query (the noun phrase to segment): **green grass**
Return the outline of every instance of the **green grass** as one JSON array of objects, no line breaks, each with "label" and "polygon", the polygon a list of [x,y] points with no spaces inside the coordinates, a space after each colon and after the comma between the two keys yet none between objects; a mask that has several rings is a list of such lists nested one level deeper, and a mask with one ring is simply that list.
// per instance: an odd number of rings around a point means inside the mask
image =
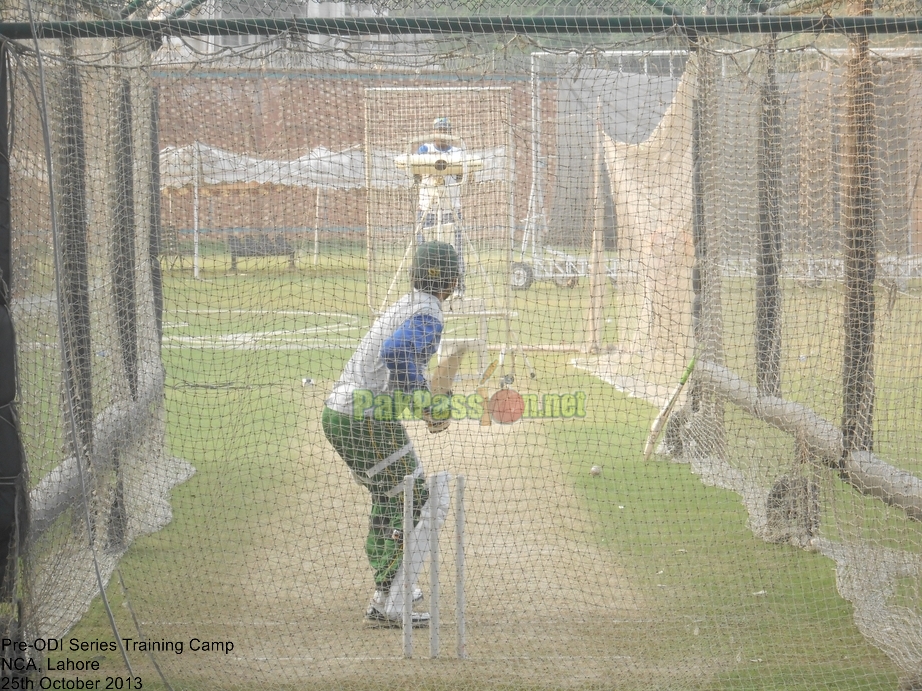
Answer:
[{"label": "green grass", "polygon": [[[564,476],[594,520],[591,537],[598,549],[609,550],[644,598],[644,625],[625,637],[622,651],[649,665],[686,670],[701,666],[696,688],[726,691],[749,689],[894,689],[898,681],[895,666],[856,629],[849,603],[837,595],[833,563],[821,555],[757,540],[747,526],[747,512],[735,493],[703,485],[686,465],[642,461],[641,451],[655,408],[618,392],[568,363],[575,353],[532,352],[528,358],[540,377],[521,385],[540,391],[587,391],[589,413],[585,419],[542,423]],[[304,402],[299,380],[309,376],[325,387],[336,377],[368,323],[363,256],[346,247],[314,266],[303,262],[295,272],[269,260],[255,260],[229,275],[219,254],[209,255],[202,280],[192,280],[188,270],[166,272],[164,358],[166,373],[169,453],[194,462],[197,475],[172,491],[173,521],[159,532],[136,541],[122,561],[121,570],[137,609],[177,614],[210,605],[220,611],[246,576],[248,557],[268,532],[283,526],[286,517],[277,511],[300,492],[289,469],[301,453],[290,431],[304,427]],[[827,311],[837,300],[834,288],[788,291],[784,393],[837,423],[838,342],[827,337],[841,321]],[[587,291],[537,283],[528,291],[511,295],[515,330],[524,344],[571,343],[583,339]],[[883,452],[895,464],[917,470],[919,411],[908,404],[905,372],[887,369],[880,373],[878,407],[891,413]],[[922,544],[920,529],[897,513],[841,484],[829,500],[856,513],[850,530],[881,545],[917,552]],[[727,365],[749,377],[753,371],[751,281],[725,284]],[[729,453],[756,463],[794,448],[790,439],[728,406],[724,422],[732,432]],[[112,638],[98,600],[70,635],[89,640]],[[217,342],[234,334],[258,334],[267,347],[256,351]],[[117,578],[108,587],[122,630],[132,629]],[[890,362],[909,352],[905,343],[893,338],[880,344],[879,362]],[[894,319],[904,319],[906,333],[921,333],[914,303],[899,304]],[[901,581],[896,597],[919,611],[918,584]],[[208,688],[191,669],[185,688]],[[744,432],[752,430],[762,447],[747,448]],[[605,340],[616,338],[616,319],[606,323]],[[118,655],[103,654],[105,665],[118,669]],[[160,688],[149,670],[145,671],[145,688]],[[593,463],[604,467],[601,479],[586,473]],[[459,324],[452,335],[466,335],[471,326]]]},{"label": "green grass", "polygon": [[[719,675],[701,687],[711,689],[839,688],[894,688],[896,676],[888,659],[865,640],[854,626],[850,604],[837,596],[832,562],[820,555],[784,545],[768,544],[754,537],[747,527],[747,514],[737,494],[702,485],[687,465],[642,461],[643,442],[655,411],[645,404],[610,391],[588,376],[567,374],[567,383],[611,403],[605,406],[590,406],[594,416],[583,424],[556,423],[549,434],[558,455],[572,460],[565,466],[570,480],[581,492],[588,512],[598,519],[594,537],[614,553],[645,593],[654,595],[648,603],[659,622],[656,648],[637,651],[646,658],[661,656],[666,663],[724,656],[735,672]],[[602,478],[594,478],[586,471],[593,463],[603,467]]]}]

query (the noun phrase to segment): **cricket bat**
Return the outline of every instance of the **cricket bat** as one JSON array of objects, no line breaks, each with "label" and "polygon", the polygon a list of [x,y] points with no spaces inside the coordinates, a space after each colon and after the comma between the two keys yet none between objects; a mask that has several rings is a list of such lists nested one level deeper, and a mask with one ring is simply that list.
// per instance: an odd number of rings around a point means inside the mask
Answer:
[{"label": "cricket bat", "polygon": [[485,369],[479,381],[476,389],[478,394],[483,400],[484,411],[481,418],[480,426],[491,426],[492,420],[489,410],[487,406],[488,392],[485,385],[496,369],[499,364],[499,359],[495,358]]},{"label": "cricket bat", "polygon": [[447,394],[452,388],[453,382],[467,349],[467,345],[463,343],[457,343],[446,347],[444,352],[440,356],[437,364],[430,377],[430,390],[433,396],[440,394]]},{"label": "cricket bat", "polygon": [[647,439],[644,450],[644,459],[647,461],[654,451],[655,446],[658,441],[686,383],[693,369],[696,362],[696,357],[693,357],[684,371],[677,386],[670,397],[667,403],[658,414],[651,425],[651,431]]}]

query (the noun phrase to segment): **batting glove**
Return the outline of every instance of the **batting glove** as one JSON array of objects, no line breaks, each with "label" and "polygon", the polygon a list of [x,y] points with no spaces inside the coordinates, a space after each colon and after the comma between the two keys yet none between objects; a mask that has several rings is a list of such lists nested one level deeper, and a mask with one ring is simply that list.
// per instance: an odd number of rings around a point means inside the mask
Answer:
[{"label": "batting glove", "polygon": [[426,422],[429,432],[435,434],[443,431],[447,429],[451,422],[450,415],[448,418],[441,420],[437,420],[432,417],[431,410],[426,409],[422,414],[422,419]]}]

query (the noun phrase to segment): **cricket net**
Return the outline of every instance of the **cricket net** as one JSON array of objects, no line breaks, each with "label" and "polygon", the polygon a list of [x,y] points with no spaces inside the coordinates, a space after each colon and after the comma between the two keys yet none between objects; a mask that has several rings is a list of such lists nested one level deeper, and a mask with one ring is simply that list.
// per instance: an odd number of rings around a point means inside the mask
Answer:
[{"label": "cricket net", "polygon": [[[922,274],[920,219],[920,55],[915,34],[859,35],[833,31],[690,33],[680,27],[564,30],[412,24],[437,5],[241,2],[11,5],[4,16],[7,33],[83,20],[78,34],[10,39],[0,74],[10,222],[0,212],[3,342],[16,371],[2,410],[5,468],[0,486],[4,575],[0,675],[22,688],[75,688],[92,680],[121,689],[440,688],[913,689],[922,684]],[[422,563],[420,611],[440,612],[428,629],[387,628],[364,617],[372,592],[370,495],[352,476],[321,427],[325,400],[373,321],[411,288],[407,269],[418,245],[429,240],[449,242],[462,258],[463,282],[444,302],[443,344],[469,348],[451,388],[450,428],[436,435],[412,418],[403,423],[428,477],[447,478],[447,519],[431,543],[441,558]],[[635,16],[653,6],[450,7],[458,15]],[[648,461],[642,454],[652,425],[692,361],[694,365]],[[759,8],[711,5],[704,16],[748,14]],[[378,417],[399,416],[389,399],[372,399]]]}]

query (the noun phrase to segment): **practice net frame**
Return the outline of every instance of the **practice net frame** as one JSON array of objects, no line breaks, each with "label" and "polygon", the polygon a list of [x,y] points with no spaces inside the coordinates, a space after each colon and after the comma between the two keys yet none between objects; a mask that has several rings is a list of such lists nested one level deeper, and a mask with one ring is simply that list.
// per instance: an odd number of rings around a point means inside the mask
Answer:
[{"label": "practice net frame", "polygon": [[[15,6],[5,14],[4,135],[9,174],[3,302],[8,363],[4,405],[5,637],[28,647],[7,646],[0,673],[20,684],[114,678],[151,688],[484,688],[916,688],[922,681],[922,447],[919,194],[921,132],[911,110],[921,85],[915,29],[885,34],[864,7],[866,34],[829,21],[780,22],[799,8],[710,8],[690,30],[692,11],[600,32],[588,22],[468,21],[416,20],[429,6],[347,6],[149,5],[124,7]],[[362,618],[372,586],[364,551],[368,499],[320,430],[323,401],[370,323],[408,287],[406,259],[431,230],[418,224],[415,180],[395,162],[432,134],[427,123],[445,114],[478,167],[461,191],[465,292],[446,301],[445,341],[472,345],[453,387],[462,398],[448,432],[430,436],[420,421],[405,425],[427,471],[465,477],[465,659],[431,665],[419,630],[411,658],[402,631],[369,626]],[[694,365],[648,461],[642,455],[651,427],[692,361]],[[458,558],[452,513],[442,530],[443,588]],[[765,26],[726,32],[716,20],[758,9]],[[579,7],[577,20],[631,13],[625,7]],[[448,641],[459,621],[443,597],[440,636]],[[496,400],[492,418],[476,405],[483,397]]]}]

